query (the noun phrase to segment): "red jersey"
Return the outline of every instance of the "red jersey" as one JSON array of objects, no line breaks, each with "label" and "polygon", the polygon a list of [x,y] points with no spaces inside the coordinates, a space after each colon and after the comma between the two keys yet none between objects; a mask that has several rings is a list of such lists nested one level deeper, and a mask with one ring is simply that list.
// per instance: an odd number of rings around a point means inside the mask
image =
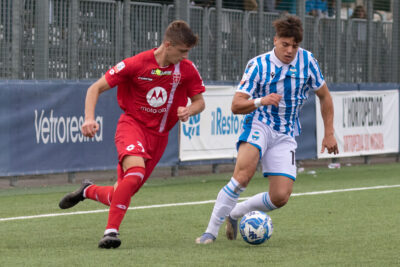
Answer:
[{"label": "red jersey", "polygon": [[193,63],[189,60],[185,59],[174,65],[172,64],[166,67],[160,67],[157,62],[154,55],[155,48],[138,54],[132,57],[125,59],[106,72],[105,76],[106,80],[110,87],[118,86],[117,98],[119,105],[123,111],[141,123],[147,128],[158,133],[167,133],[178,122],[177,110],[179,106],[186,106],[189,98],[205,91],[204,85],[200,75]]}]

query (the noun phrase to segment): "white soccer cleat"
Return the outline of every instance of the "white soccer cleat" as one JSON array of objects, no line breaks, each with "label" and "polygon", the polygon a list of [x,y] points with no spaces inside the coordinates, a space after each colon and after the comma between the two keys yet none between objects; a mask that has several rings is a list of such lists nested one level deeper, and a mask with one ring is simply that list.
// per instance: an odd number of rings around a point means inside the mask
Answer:
[{"label": "white soccer cleat", "polygon": [[209,244],[215,242],[216,238],[216,237],[209,233],[203,233],[202,236],[197,238],[195,242],[198,244]]}]

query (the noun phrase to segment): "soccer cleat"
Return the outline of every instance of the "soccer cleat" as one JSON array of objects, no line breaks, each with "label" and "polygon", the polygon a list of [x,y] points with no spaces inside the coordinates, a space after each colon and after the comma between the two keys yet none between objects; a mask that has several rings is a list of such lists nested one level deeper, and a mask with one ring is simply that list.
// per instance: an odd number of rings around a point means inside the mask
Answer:
[{"label": "soccer cleat", "polygon": [[85,199],[83,195],[84,190],[89,186],[93,184],[92,182],[88,180],[84,180],[82,183],[81,187],[74,191],[65,195],[61,200],[59,203],[59,207],[62,209],[66,209],[70,208],[74,206]]},{"label": "soccer cleat", "polygon": [[228,240],[235,240],[237,237],[238,221],[233,219],[228,215],[226,222],[226,235]]},{"label": "soccer cleat", "polygon": [[100,248],[104,248],[108,249],[113,248],[117,248],[120,246],[121,242],[121,240],[116,236],[120,234],[112,231],[111,233],[105,234],[101,240],[99,242],[98,247]]},{"label": "soccer cleat", "polygon": [[202,236],[197,238],[195,242],[198,244],[208,244],[213,243],[216,239],[216,237],[209,233],[203,233]]}]

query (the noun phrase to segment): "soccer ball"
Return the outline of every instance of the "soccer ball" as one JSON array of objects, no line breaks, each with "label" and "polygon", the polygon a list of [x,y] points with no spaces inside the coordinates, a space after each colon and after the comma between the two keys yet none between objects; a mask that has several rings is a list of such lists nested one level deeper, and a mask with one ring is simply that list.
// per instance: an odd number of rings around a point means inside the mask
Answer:
[{"label": "soccer ball", "polygon": [[246,242],[253,245],[258,245],[263,243],[271,237],[273,230],[273,226],[271,218],[265,213],[260,211],[251,211],[242,217],[239,227],[241,235]]}]

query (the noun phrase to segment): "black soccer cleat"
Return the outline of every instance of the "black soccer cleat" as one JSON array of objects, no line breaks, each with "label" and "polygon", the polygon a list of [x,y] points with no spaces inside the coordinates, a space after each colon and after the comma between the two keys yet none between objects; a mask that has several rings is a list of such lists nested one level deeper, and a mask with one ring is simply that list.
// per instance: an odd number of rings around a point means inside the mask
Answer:
[{"label": "black soccer cleat", "polygon": [[116,236],[120,233],[112,232],[103,236],[103,237],[99,242],[98,247],[100,248],[104,248],[108,249],[113,248],[118,248],[121,244],[121,240]]},{"label": "black soccer cleat", "polygon": [[84,189],[93,184],[92,182],[88,180],[84,180],[82,183],[81,187],[74,191],[65,195],[61,200],[59,203],[59,207],[62,209],[66,209],[70,208],[74,206],[85,199],[83,196]]}]

